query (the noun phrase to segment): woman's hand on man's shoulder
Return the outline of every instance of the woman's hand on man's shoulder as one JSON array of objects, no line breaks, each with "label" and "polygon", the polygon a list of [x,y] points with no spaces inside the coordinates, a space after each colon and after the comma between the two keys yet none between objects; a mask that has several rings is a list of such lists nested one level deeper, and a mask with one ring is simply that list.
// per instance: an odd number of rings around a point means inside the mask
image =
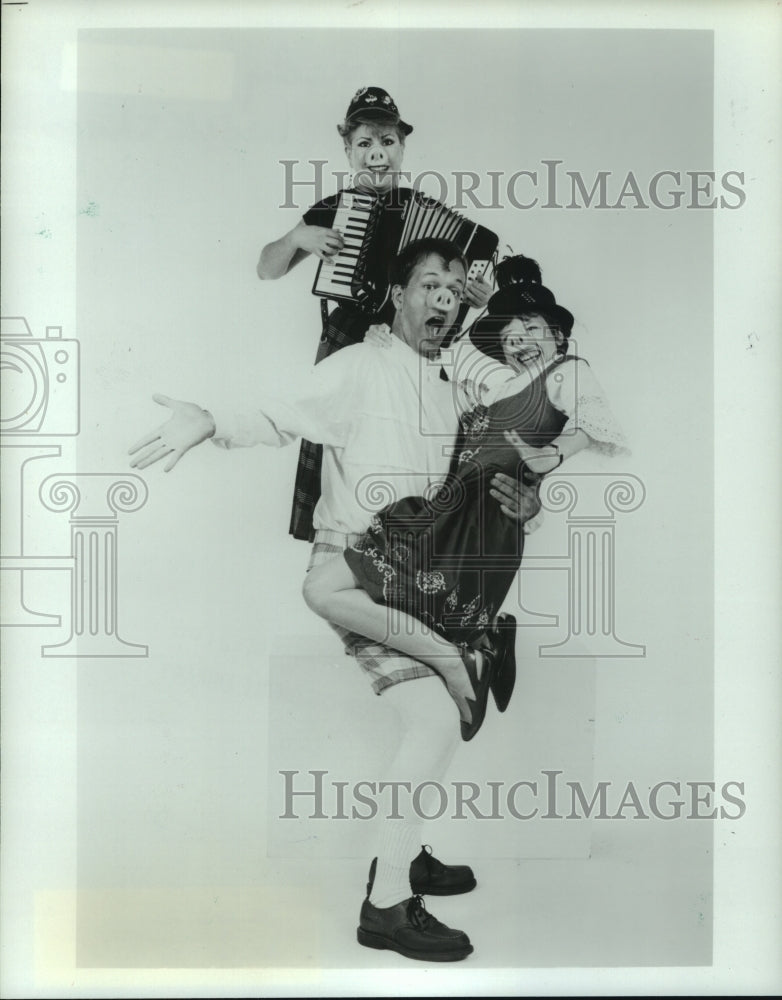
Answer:
[{"label": "woman's hand on man's shoulder", "polygon": [[364,337],[364,342],[380,348],[390,348],[393,337],[391,330],[388,324],[374,324],[370,325]]}]

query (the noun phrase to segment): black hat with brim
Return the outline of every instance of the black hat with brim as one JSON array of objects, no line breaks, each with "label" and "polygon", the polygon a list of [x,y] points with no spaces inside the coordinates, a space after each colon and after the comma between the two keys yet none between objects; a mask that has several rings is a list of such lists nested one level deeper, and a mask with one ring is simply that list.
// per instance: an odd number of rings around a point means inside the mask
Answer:
[{"label": "black hat with brim", "polygon": [[387,91],[378,87],[363,87],[358,90],[351,100],[345,116],[345,126],[349,127],[364,122],[377,122],[397,126],[406,137],[413,131],[413,127],[402,120],[397,106]]}]

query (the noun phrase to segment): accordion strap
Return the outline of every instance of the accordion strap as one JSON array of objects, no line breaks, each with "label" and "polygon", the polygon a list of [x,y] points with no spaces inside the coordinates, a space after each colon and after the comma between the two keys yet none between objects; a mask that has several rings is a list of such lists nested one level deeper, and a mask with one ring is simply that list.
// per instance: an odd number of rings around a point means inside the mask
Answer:
[{"label": "accordion strap", "polygon": [[320,301],[320,306],[322,325],[322,337],[326,335],[327,327],[329,318],[328,299],[322,297]]}]

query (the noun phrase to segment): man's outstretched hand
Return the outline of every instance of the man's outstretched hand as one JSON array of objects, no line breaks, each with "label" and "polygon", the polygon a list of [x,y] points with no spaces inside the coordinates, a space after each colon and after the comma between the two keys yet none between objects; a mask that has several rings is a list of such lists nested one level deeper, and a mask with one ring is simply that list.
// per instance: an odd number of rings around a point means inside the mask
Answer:
[{"label": "man's outstretched hand", "polygon": [[160,460],[168,458],[163,471],[170,471],[187,451],[214,435],[215,431],[215,423],[210,413],[193,403],[172,399],[164,395],[155,394],[152,399],[159,404],[167,407],[173,411],[169,420],[154,431],[141,439],[130,448],[128,454],[135,456],[129,465],[134,468],[143,469]]}]

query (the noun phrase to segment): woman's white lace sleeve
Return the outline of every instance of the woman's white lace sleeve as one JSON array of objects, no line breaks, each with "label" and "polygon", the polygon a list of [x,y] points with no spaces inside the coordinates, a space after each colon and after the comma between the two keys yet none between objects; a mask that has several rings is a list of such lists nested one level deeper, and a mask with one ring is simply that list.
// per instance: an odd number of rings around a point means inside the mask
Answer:
[{"label": "woman's white lace sleeve", "polygon": [[555,368],[547,378],[546,384],[550,402],[569,417],[562,434],[577,429],[583,430],[590,437],[590,447],[602,453],[610,455],[629,454],[628,443],[622,430],[610,409],[603,390],[586,361],[566,362]]},{"label": "woman's white lace sleeve", "polygon": [[456,397],[461,413],[472,409],[477,399],[486,406],[494,402],[501,386],[516,377],[516,373],[507,365],[488,356],[474,346],[469,336],[464,335],[441,354],[441,362],[448,378],[457,388]]}]

